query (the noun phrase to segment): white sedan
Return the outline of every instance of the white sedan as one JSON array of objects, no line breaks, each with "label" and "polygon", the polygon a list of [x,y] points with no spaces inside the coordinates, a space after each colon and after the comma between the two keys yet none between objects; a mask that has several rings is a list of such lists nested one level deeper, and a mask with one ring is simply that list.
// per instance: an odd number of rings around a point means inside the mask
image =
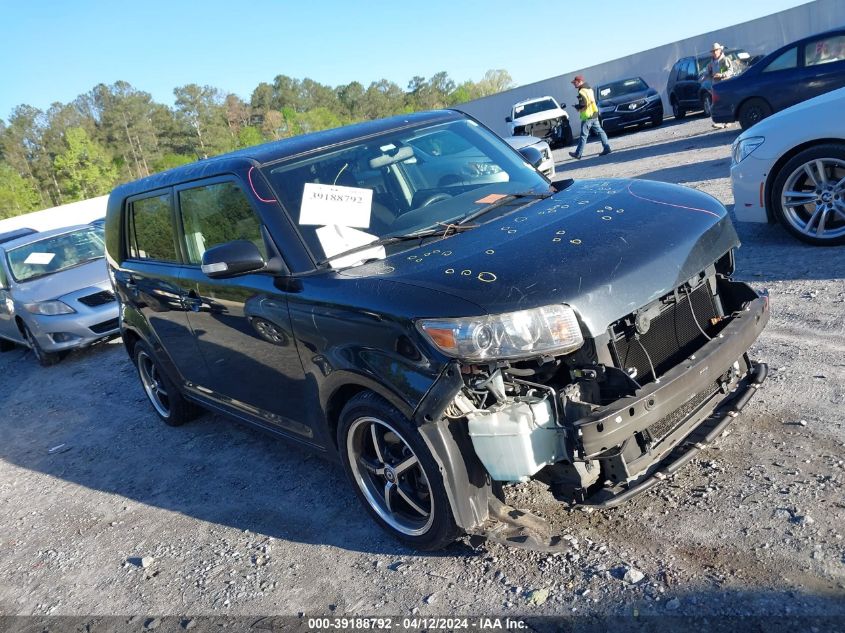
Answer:
[{"label": "white sedan", "polygon": [[543,159],[536,169],[545,175],[550,180],[555,176],[555,164],[551,148],[547,142],[532,136],[510,136],[503,139],[512,147],[518,151],[530,146],[535,147],[541,154]]},{"label": "white sedan", "polygon": [[731,179],[735,203],[734,209],[737,221],[778,222],[799,239],[813,245],[832,245],[845,243],[845,114],[845,87],[798,104],[763,120],[741,134],[732,145]]}]

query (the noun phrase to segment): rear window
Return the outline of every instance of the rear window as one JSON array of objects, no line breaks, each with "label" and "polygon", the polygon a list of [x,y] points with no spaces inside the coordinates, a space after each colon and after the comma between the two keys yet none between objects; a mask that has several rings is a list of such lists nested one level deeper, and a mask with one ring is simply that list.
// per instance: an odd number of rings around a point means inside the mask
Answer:
[{"label": "rear window", "polygon": [[172,220],[170,194],[164,194],[157,196],[135,200],[130,203],[129,223],[130,221],[128,250],[130,258],[139,259],[146,259],[170,262],[178,262],[175,237]]},{"label": "rear window", "polygon": [[231,181],[211,184],[204,186],[182,190],[178,193],[189,263],[199,265],[206,250],[216,245],[235,240],[247,240],[254,243],[265,258],[267,258],[266,248],[261,233],[260,225],[245,194],[237,184]]}]

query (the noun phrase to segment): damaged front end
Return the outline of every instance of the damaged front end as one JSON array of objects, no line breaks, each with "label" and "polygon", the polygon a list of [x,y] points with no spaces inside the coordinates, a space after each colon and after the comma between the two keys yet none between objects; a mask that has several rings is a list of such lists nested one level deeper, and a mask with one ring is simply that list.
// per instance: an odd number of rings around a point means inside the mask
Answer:
[{"label": "damaged front end", "polygon": [[[731,278],[731,253],[664,295],[616,320],[600,336],[579,336],[576,347],[571,323],[557,323],[569,313],[549,314],[544,324],[555,331],[550,339],[567,342],[560,352],[535,354],[530,358],[492,356],[479,361],[463,358],[452,365],[449,379],[443,379],[420,405],[417,418],[422,434],[441,466],[457,521],[469,533],[537,546],[555,547],[536,518],[503,505],[502,495],[492,494],[503,483],[535,479],[548,485],[554,496],[565,503],[613,507],[669,476],[720,435],[766,378],[766,365],[752,362],[746,353],[769,319],[768,297]],[[460,346],[461,333],[446,341],[447,324],[440,322],[423,332],[442,349],[451,342]],[[501,329],[492,328],[487,332],[472,332],[476,343],[486,343],[488,334],[501,346]],[[525,321],[522,335],[543,342],[544,332]]]}]

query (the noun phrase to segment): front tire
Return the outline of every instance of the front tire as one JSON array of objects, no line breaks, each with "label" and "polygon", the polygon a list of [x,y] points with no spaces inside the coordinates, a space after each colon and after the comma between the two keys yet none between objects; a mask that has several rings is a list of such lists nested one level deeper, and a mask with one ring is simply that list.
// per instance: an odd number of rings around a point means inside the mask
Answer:
[{"label": "front tire", "polygon": [[429,551],[443,548],[452,543],[461,533],[455,522],[439,468],[414,424],[382,398],[371,392],[364,392],[351,399],[343,409],[337,433],[339,450],[344,469],[355,489],[356,495],[377,523],[395,538],[416,549]]},{"label": "front tire", "polygon": [[61,360],[62,356],[58,353],[44,351],[26,324],[21,324],[21,330],[24,338],[39,364],[43,367],[51,366],[56,364]]},{"label": "front tire", "polygon": [[747,129],[772,114],[772,108],[767,102],[759,98],[752,98],[743,104],[739,112],[738,118],[740,125],[743,130]]},{"label": "front tire", "polygon": [[133,358],[143,388],[155,412],[164,423],[170,426],[179,426],[197,416],[197,408],[193,404],[187,401],[170,378],[161,370],[160,365],[151,348],[142,341],[137,341],[133,351]]},{"label": "front tire", "polygon": [[794,236],[808,244],[826,246],[845,244],[845,144],[833,143],[807,149],[796,155],[781,168],[774,180],[771,196],[772,211],[777,220]]}]

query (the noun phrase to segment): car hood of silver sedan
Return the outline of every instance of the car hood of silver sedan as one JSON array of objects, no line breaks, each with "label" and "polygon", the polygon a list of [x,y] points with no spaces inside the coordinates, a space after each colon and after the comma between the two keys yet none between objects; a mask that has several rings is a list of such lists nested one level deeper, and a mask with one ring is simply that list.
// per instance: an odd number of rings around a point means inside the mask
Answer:
[{"label": "car hood of silver sedan", "polygon": [[110,284],[104,257],[87,263],[42,277],[17,284],[13,291],[13,298],[20,303],[32,303],[55,299],[60,299],[64,296],[89,287],[106,287]]}]

